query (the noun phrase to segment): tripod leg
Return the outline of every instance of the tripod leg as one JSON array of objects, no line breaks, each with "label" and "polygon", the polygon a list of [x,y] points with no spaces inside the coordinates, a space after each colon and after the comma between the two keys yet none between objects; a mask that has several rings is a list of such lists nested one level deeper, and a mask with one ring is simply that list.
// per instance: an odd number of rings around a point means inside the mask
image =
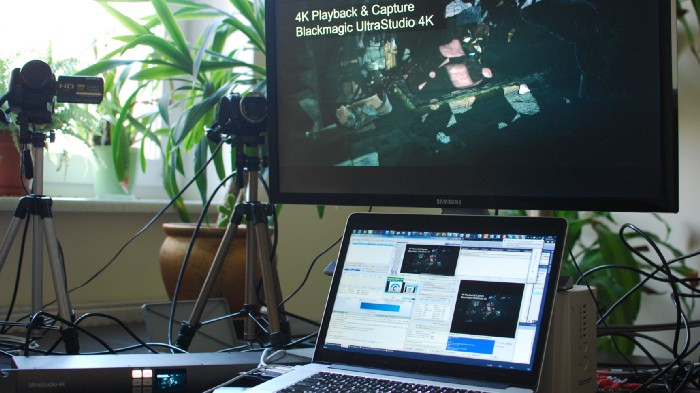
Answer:
[{"label": "tripod leg", "polygon": [[1,272],[9,254],[9,252],[19,230],[21,223],[26,219],[26,215],[22,217],[15,215],[11,221],[5,236],[3,240],[2,245],[0,245],[0,272]]},{"label": "tripod leg", "polygon": [[188,321],[183,321],[176,342],[176,346],[184,350],[188,349],[196,331],[201,325],[200,320],[207,302],[226,257],[238,226],[242,220],[242,216],[238,215],[234,213],[228,224],[223,237],[202,288],[196,301]]},{"label": "tripod leg", "polygon": [[31,157],[33,160],[33,194],[37,197],[30,199],[33,201],[32,230],[33,234],[32,241],[32,312],[35,313],[43,309],[44,300],[43,297],[43,278],[44,266],[43,261],[44,239],[45,231],[43,230],[42,221],[45,217],[51,217],[51,206],[52,200],[43,196],[44,150],[46,146],[46,139],[44,133],[34,133],[32,136],[32,152]]},{"label": "tripod leg", "polygon": [[261,271],[269,321],[270,342],[273,348],[278,348],[289,342],[289,326],[282,321],[287,319],[283,316],[284,309],[280,306],[281,292],[278,276],[274,266],[269,259],[270,253],[270,241],[267,222],[264,219],[263,222],[257,222],[254,227],[256,235],[258,252],[260,259]]},{"label": "tripod leg", "polygon": [[247,315],[244,321],[244,340],[249,343],[254,341],[257,337],[257,325],[255,319],[259,312],[259,306],[257,298],[257,290],[256,286],[257,276],[258,251],[256,233],[254,230],[254,222],[252,217],[249,213],[247,221],[246,250],[246,268],[244,309]]},{"label": "tripod leg", "polygon": [[37,215],[32,215],[32,222],[32,290],[31,294],[32,314],[42,310],[43,306],[43,255],[44,245],[43,241],[45,232],[43,230],[41,217]]},{"label": "tripod leg", "polygon": [[[49,215],[42,218],[43,226],[49,257],[58,308],[58,315],[63,319],[67,321],[74,321],[74,316],[68,293],[66,277],[65,276],[65,267],[60,254],[58,242],[52,219]],[[76,328],[72,327],[67,327],[61,331],[67,354],[79,354],[79,349],[78,332]]]},{"label": "tripod leg", "polygon": [[[0,272],[1,272],[7,260],[9,253],[23,222],[25,224],[30,217],[30,211],[33,209],[34,201],[31,197],[23,197],[20,200],[6,234],[0,247]],[[43,272],[39,273],[39,279],[36,278],[36,272],[33,271],[32,276],[33,280],[32,301],[32,314],[41,309],[42,305],[40,301],[43,288],[36,289],[36,284],[37,280],[41,285],[41,275]],[[35,265],[39,263],[39,269],[41,269],[41,260],[36,260],[33,255],[33,265],[32,269],[35,269]],[[41,331],[36,330],[31,333],[33,338],[41,337]],[[44,243],[39,243],[42,248]],[[34,227],[36,227],[34,220],[33,222]],[[39,303],[37,305],[37,299],[39,299]],[[31,216],[33,221],[34,216]],[[39,295],[37,298],[37,291]]]}]

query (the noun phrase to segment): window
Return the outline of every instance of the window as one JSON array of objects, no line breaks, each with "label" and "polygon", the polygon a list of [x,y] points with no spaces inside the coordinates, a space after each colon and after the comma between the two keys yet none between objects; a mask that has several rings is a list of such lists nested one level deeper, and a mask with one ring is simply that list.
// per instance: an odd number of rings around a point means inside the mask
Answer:
[{"label": "window", "polygon": [[[25,0],[11,3],[4,8],[6,17],[0,27],[0,35],[4,38],[2,60],[8,63],[8,69],[20,68],[30,60],[41,59],[54,67],[56,76],[67,74],[56,68],[70,60],[72,70],[78,70],[94,63],[97,59],[120,45],[112,38],[129,32],[94,0],[76,0],[69,2],[50,2],[43,0]],[[58,132],[55,141],[49,144],[44,162],[44,193],[53,197],[93,197],[91,168],[92,152],[83,142]],[[167,195],[162,188],[162,165],[157,148],[153,148],[147,163],[147,170],[145,174],[139,170],[136,186],[136,197],[142,199],[166,199]],[[154,14],[152,5],[148,2],[121,3],[117,2],[109,5],[132,17]],[[196,38],[199,34],[197,23],[182,30]],[[186,194],[186,199],[199,199],[195,189]],[[139,55],[134,52],[130,52],[128,58]],[[64,104],[57,104],[56,109],[57,113]],[[9,80],[10,74],[0,76]]]}]

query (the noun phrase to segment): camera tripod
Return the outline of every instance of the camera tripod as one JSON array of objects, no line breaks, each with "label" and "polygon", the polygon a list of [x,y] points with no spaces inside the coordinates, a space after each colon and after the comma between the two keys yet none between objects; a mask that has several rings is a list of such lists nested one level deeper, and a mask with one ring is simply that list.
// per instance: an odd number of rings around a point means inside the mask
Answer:
[{"label": "camera tripod", "polygon": [[[1,272],[20,227],[31,217],[32,229],[32,314],[39,312],[43,307],[43,247],[45,242],[48,252],[59,317],[65,321],[74,321],[74,315],[69,298],[65,273],[65,267],[62,259],[54,225],[51,208],[52,204],[52,198],[43,195],[43,158],[48,136],[43,132],[30,131],[26,116],[21,112],[19,116],[20,132],[20,142],[25,146],[31,144],[32,148],[33,165],[29,165],[33,171],[33,181],[33,192],[29,195],[21,197],[0,248],[0,272]],[[68,354],[75,354],[79,353],[78,333],[76,328],[69,326],[62,326],[61,333]],[[24,155],[29,154],[25,149]]]},{"label": "camera tripod", "polygon": [[257,338],[258,317],[261,311],[256,288],[258,261],[267,307],[269,341],[273,348],[278,348],[289,342],[289,328],[283,308],[279,303],[281,292],[276,268],[270,258],[271,242],[267,218],[273,211],[274,205],[259,202],[257,194],[260,168],[260,158],[247,156],[243,149],[244,142],[235,142],[237,151],[236,159],[238,190],[245,190],[247,201],[236,205],[221,242],[204,283],[188,320],[182,323],[176,342],[176,346],[187,351],[197,329],[201,326],[201,318],[203,311],[232,242],[236,230],[245,217],[247,226],[246,239],[246,257],[245,302],[243,309],[240,313],[246,316],[244,324],[244,340],[250,342]]}]

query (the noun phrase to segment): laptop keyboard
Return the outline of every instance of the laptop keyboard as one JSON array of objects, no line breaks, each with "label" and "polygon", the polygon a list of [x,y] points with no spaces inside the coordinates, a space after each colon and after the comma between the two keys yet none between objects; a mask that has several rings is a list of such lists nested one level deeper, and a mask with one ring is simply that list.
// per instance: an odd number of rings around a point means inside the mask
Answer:
[{"label": "laptop keyboard", "polygon": [[280,391],[284,393],[301,392],[410,392],[433,393],[485,393],[481,391],[466,389],[460,389],[394,381],[366,377],[346,375],[324,372],[320,372]]}]

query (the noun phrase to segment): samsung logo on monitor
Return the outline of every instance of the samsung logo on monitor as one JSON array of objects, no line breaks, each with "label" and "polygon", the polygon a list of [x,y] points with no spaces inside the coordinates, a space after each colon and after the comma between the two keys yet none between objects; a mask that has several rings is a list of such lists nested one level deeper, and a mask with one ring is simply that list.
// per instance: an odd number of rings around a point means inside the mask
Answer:
[{"label": "samsung logo on monitor", "polygon": [[438,198],[436,199],[437,205],[445,206],[443,205],[452,206],[461,206],[462,204],[462,200],[460,199],[454,199]]}]

